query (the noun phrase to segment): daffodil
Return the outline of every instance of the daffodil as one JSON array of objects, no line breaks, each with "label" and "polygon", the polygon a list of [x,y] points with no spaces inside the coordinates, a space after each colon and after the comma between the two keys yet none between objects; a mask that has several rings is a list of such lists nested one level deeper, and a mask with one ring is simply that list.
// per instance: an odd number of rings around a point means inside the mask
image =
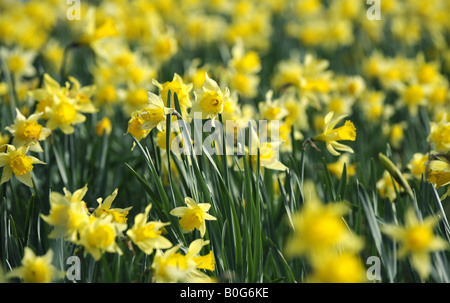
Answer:
[{"label": "daffodil", "polygon": [[345,145],[338,142],[339,141],[356,141],[356,129],[353,123],[348,119],[342,127],[335,128],[338,123],[348,115],[341,115],[333,119],[334,112],[331,112],[326,115],[324,119],[325,125],[322,134],[318,135],[313,138],[314,141],[324,141],[328,150],[332,155],[337,156],[341,154],[335,150],[338,150],[353,153],[353,149]]},{"label": "daffodil", "polygon": [[427,166],[426,166],[429,156],[427,152],[427,154],[415,153],[410,161],[407,166],[410,172],[410,173],[415,179],[420,180],[425,173],[426,175]]},{"label": "daffodil", "polygon": [[164,131],[165,127],[166,120],[166,116],[174,111],[174,108],[166,108],[161,98],[157,95],[151,92],[148,92],[148,97],[149,101],[143,110],[140,111],[139,116],[143,121],[143,125],[142,123],[141,129],[146,130],[151,130],[156,127],[160,131]]},{"label": "daffodil", "polygon": [[148,221],[148,216],[152,206],[150,203],[145,209],[144,213],[137,214],[134,219],[134,223],[133,227],[126,232],[127,236],[131,239],[131,241],[135,244],[146,254],[151,255],[154,249],[166,249],[172,247],[172,243],[168,239],[161,235],[164,227],[171,223],[164,223],[157,221]]},{"label": "daffodil", "polygon": [[225,88],[225,92],[223,92],[215,80],[210,78],[206,72],[205,77],[205,81],[201,91],[194,92],[195,98],[195,102],[191,110],[190,115],[191,117],[195,117],[195,113],[200,113],[203,120],[204,119],[211,119],[214,127],[214,122],[218,115],[222,113],[226,99],[230,97],[230,92],[228,88]]},{"label": "daffodil", "polygon": [[329,253],[315,257],[312,266],[313,270],[312,275],[308,278],[308,282],[315,283],[361,283],[366,282],[366,270],[360,257],[356,254],[349,252],[345,252],[341,254]]},{"label": "daffodil", "polygon": [[99,260],[104,252],[106,252],[122,254],[122,251],[116,242],[116,237],[122,233],[127,228],[126,224],[121,224],[112,222],[113,218],[112,216],[104,215],[100,218],[94,216],[90,216],[88,224],[84,225],[80,232],[79,239],[76,243],[84,247],[85,251],[91,255],[95,260]]},{"label": "daffodil", "polygon": [[446,158],[442,156],[439,156],[429,162],[429,169],[427,173],[428,177],[427,178],[428,181],[436,185],[436,189],[450,184],[450,161]]},{"label": "daffodil", "polygon": [[197,265],[193,258],[188,258],[180,253],[179,250],[181,248],[181,244],[179,244],[163,252],[158,249],[155,254],[151,268],[153,272],[154,278],[156,283],[168,283],[185,282],[189,280],[189,274],[196,269]]},{"label": "daffodil", "polygon": [[97,201],[99,205],[94,211],[93,213],[96,217],[100,218],[101,216],[105,214],[111,216],[112,216],[112,222],[124,224],[128,223],[127,222],[127,216],[129,212],[132,207],[130,207],[123,209],[115,208],[111,208],[112,204],[118,193],[118,189],[115,189],[113,193],[107,197],[103,202],[103,198],[98,198]]},{"label": "daffodil", "polygon": [[7,149],[5,153],[0,153],[0,167],[3,167],[3,172],[0,184],[7,182],[12,176],[14,174],[18,181],[30,187],[33,187],[32,177],[31,173],[34,167],[33,164],[46,164],[35,157],[27,155],[27,153],[30,147],[26,145],[17,148],[12,145],[6,145]]},{"label": "daffodil", "polygon": [[436,150],[443,153],[450,151],[450,122],[446,122],[448,121],[445,115],[439,122],[430,122],[430,133],[427,140],[435,145]]},{"label": "daffodil", "polygon": [[265,101],[258,104],[259,110],[261,117],[262,120],[281,120],[285,118],[289,113],[286,108],[284,108],[282,103],[278,100],[273,100],[273,92],[274,91],[270,90],[266,93],[265,97]]},{"label": "daffodil", "polygon": [[327,167],[331,174],[335,176],[339,179],[341,179],[343,171],[345,164],[346,168],[347,178],[348,178],[355,175],[356,173],[356,168],[355,170],[356,165],[350,163],[350,158],[348,154],[342,154],[336,162],[330,163],[327,166]]},{"label": "daffodil", "polygon": [[96,9],[92,7],[88,9],[88,10],[84,19],[85,20],[83,36],[79,39],[78,43],[83,44],[91,44],[108,37],[113,37],[118,35],[119,33],[113,19],[108,17],[102,24],[98,25],[96,21]]},{"label": "daffodil", "polygon": [[107,134],[105,135],[108,136],[111,134],[112,129],[112,125],[111,120],[107,117],[103,117],[101,120],[96,123],[95,132],[97,136],[103,136],[103,134]]},{"label": "daffodil", "polygon": [[279,158],[280,154],[279,151],[280,145],[284,142],[278,141],[273,141],[269,142],[267,141],[261,142],[258,135],[253,127],[250,128],[251,137],[250,138],[250,145],[248,149],[249,154],[254,168],[256,169],[258,153],[259,148],[260,166],[272,170],[285,171],[289,169],[282,163]]},{"label": "daffodil", "polygon": [[214,256],[212,251],[211,251],[206,255],[200,256],[199,254],[201,250],[204,246],[209,244],[209,241],[207,239],[206,241],[202,239],[198,239],[190,243],[188,250],[186,254],[186,257],[191,258],[194,260],[196,264],[198,269],[205,269],[210,271],[214,271],[215,267],[215,261]]},{"label": "daffodil", "polygon": [[85,225],[89,223],[89,215],[85,203],[82,199],[85,193],[84,189],[88,189],[86,187],[76,191],[73,195],[66,190],[67,194],[63,195],[57,192],[50,192],[50,210],[48,215],[41,215],[42,219],[55,228],[49,233],[49,238],[64,238],[74,243],[78,240],[79,230]]},{"label": "daffodil", "polygon": [[178,207],[173,209],[170,214],[174,216],[181,217],[179,221],[180,225],[184,232],[188,232],[192,231],[196,229],[200,231],[201,237],[203,237],[206,231],[206,220],[216,220],[215,217],[207,213],[210,209],[211,205],[207,203],[198,203],[190,197],[185,197],[185,203],[188,207]]},{"label": "daffodil", "polygon": [[0,50],[0,56],[5,60],[6,66],[16,79],[18,79],[24,76],[27,77],[34,76],[36,72],[33,63],[37,55],[36,51],[30,50],[25,50],[19,47],[15,47],[11,49],[5,47],[1,47]]},{"label": "daffodil", "polygon": [[127,133],[131,134],[131,135],[139,141],[140,141],[144,138],[149,134],[151,130],[149,129],[143,129],[142,127],[144,123],[144,119],[139,116],[139,112],[136,111],[131,114],[131,118],[128,122],[128,126]]},{"label": "daffodil", "polygon": [[74,125],[82,123],[86,120],[86,116],[78,112],[78,108],[76,100],[63,96],[60,97],[55,95],[51,107],[47,106],[45,109],[45,113],[48,118],[46,125],[46,127],[52,130],[59,129],[66,135],[74,133]]},{"label": "daffodil", "polygon": [[152,82],[155,86],[159,88],[159,94],[167,107],[167,100],[169,91],[171,92],[172,104],[174,104],[174,95],[176,94],[179,102],[183,117],[187,116],[187,112],[188,108],[192,107],[192,103],[190,98],[190,94],[193,87],[193,83],[184,83],[183,79],[176,72],[173,77],[172,81],[168,81],[164,83],[160,83],[154,78]]},{"label": "daffodil", "polygon": [[64,90],[56,80],[52,78],[49,74],[45,73],[43,77],[43,84],[44,82],[43,88],[39,88],[29,91],[28,93],[31,98],[37,101],[36,108],[36,113],[42,112],[43,114],[42,119],[48,119],[48,118],[45,112],[46,107],[51,107],[53,103],[54,95],[64,95],[63,89]]},{"label": "daffodil", "polygon": [[94,94],[96,90],[96,86],[94,85],[85,86],[81,86],[80,82],[72,76],[68,76],[69,81],[72,83],[72,87],[67,92],[68,97],[76,100],[77,104],[77,110],[84,113],[94,113],[99,110],[93,104],[91,99]]},{"label": "daffodil", "polygon": [[430,216],[424,219],[423,221],[419,220],[413,208],[409,208],[405,214],[405,225],[401,226],[389,224],[383,225],[381,227],[382,232],[383,232],[397,241],[400,242],[401,246],[398,252],[398,257],[401,258],[409,256],[413,266],[417,271],[422,279],[426,279],[429,275],[431,271],[431,263],[430,252],[448,249],[449,245],[447,241],[440,237],[434,234],[433,229],[439,221],[437,216]]},{"label": "daffodil", "polygon": [[16,117],[13,125],[5,127],[14,137],[12,143],[12,144],[17,147],[28,144],[32,142],[35,144],[30,145],[30,150],[36,152],[43,152],[42,148],[38,142],[44,140],[51,134],[51,130],[41,125],[37,122],[41,117],[43,113],[38,113],[30,115],[27,119],[16,107]]},{"label": "daffodil", "polygon": [[362,240],[351,232],[347,226],[343,218],[349,211],[348,206],[342,202],[338,202],[323,204],[316,195],[315,189],[310,191],[305,190],[305,197],[307,197],[301,210],[293,215],[292,219],[294,230],[286,248],[286,253],[291,256],[297,256],[304,255],[311,256],[317,254],[336,250],[340,248],[350,252],[355,252],[362,248]]},{"label": "daffodil", "polygon": [[188,276],[189,276],[188,281],[196,283],[207,282],[213,282],[213,280],[207,275],[201,271],[201,269],[210,271],[214,271],[215,267],[215,259],[212,251],[205,255],[198,255],[203,247],[204,246],[209,244],[209,242],[202,239],[197,239],[192,242],[189,246],[185,257],[194,261],[196,265],[195,269],[190,272]]},{"label": "daffodil", "polygon": [[25,247],[24,252],[24,256],[21,262],[22,265],[18,268],[13,269],[11,272],[7,273],[7,278],[17,277],[21,279],[26,283],[50,283],[59,275],[58,271],[52,264],[53,252],[50,248],[44,256],[36,256],[32,249],[28,247]]}]

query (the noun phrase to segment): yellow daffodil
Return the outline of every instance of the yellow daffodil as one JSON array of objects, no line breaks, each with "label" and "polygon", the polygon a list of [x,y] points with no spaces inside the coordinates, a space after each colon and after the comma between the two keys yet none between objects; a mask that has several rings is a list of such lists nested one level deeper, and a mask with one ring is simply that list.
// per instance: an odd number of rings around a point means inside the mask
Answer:
[{"label": "yellow daffodil", "polygon": [[74,125],[82,123],[86,120],[86,116],[78,112],[76,100],[65,97],[61,97],[55,96],[52,103],[51,107],[46,106],[45,113],[48,118],[46,125],[46,127],[52,130],[59,129],[66,135],[74,133]]},{"label": "yellow daffodil", "polygon": [[26,145],[17,148],[12,145],[6,145],[7,149],[5,153],[0,153],[0,167],[3,167],[3,172],[0,184],[7,182],[12,176],[14,174],[18,181],[30,187],[33,187],[32,177],[31,173],[34,167],[33,164],[46,164],[35,157],[26,155],[30,147]]},{"label": "yellow daffodil", "polygon": [[142,129],[142,127],[144,123],[144,119],[139,116],[139,112],[136,111],[131,114],[131,117],[128,123],[128,128],[126,132],[130,134],[139,141],[140,141],[144,138],[149,134],[151,130],[149,129]]},{"label": "yellow daffodil", "polygon": [[211,278],[200,270],[201,269],[210,271],[214,271],[215,267],[215,259],[212,251],[205,255],[201,256],[199,254],[204,245],[208,245],[210,241],[206,241],[202,239],[197,239],[192,242],[189,246],[186,254],[186,258],[194,261],[196,265],[195,269],[190,272],[188,280],[190,282],[198,283],[211,282],[215,282]]},{"label": "yellow daffodil", "polygon": [[328,150],[332,155],[337,156],[341,154],[335,150],[338,150],[353,153],[353,149],[347,146],[337,142],[339,141],[345,141],[347,140],[352,141],[356,141],[356,129],[353,123],[348,119],[342,127],[336,128],[335,127],[339,122],[347,116],[345,114],[337,117],[333,119],[334,112],[330,112],[325,116],[324,120],[325,124],[324,128],[323,133],[314,137],[313,140],[318,141],[324,141]]},{"label": "yellow daffodil", "polygon": [[327,166],[327,167],[331,174],[338,178],[340,180],[343,172],[344,164],[346,165],[346,169],[347,177],[348,178],[355,175],[356,173],[356,165],[350,163],[350,156],[347,154],[342,154],[336,162],[330,163]]},{"label": "yellow daffodil", "polygon": [[96,85],[83,86],[83,88],[80,83],[77,79],[72,76],[68,76],[69,81],[72,83],[72,87],[70,89],[67,93],[68,97],[76,100],[77,106],[77,110],[84,113],[94,113],[99,110],[93,104],[91,99],[94,94],[96,90]]},{"label": "yellow daffodil", "polygon": [[30,150],[36,152],[43,152],[42,148],[39,143],[39,141],[43,141],[50,135],[51,131],[50,129],[44,127],[37,122],[41,117],[43,113],[32,114],[27,119],[16,107],[16,117],[13,125],[5,127],[6,131],[7,130],[14,136],[12,144],[17,147],[33,142],[34,144],[30,145]]},{"label": "yellow daffodil", "polygon": [[265,101],[258,104],[259,110],[261,117],[262,120],[281,120],[285,118],[289,113],[283,106],[284,105],[280,103],[280,100],[272,100],[273,95],[273,91],[269,90],[266,94],[265,97]]},{"label": "yellow daffodil", "polygon": [[3,46],[0,50],[0,56],[5,60],[6,66],[11,73],[18,79],[23,76],[28,77],[33,76],[36,72],[33,63],[37,54],[34,50],[25,50],[19,47],[9,49]]},{"label": "yellow daffodil", "polygon": [[209,241],[206,241],[202,239],[198,239],[190,243],[186,256],[186,257],[191,258],[193,258],[197,265],[198,270],[199,269],[205,269],[210,271],[214,271],[215,267],[215,260],[212,251],[210,251],[207,255],[201,256],[199,254],[201,250],[204,246],[209,244]]},{"label": "yellow daffodil", "polygon": [[312,276],[308,278],[308,282],[315,283],[361,283],[366,282],[366,270],[360,257],[354,253],[348,252],[341,253],[343,254],[328,253],[315,258],[315,259],[312,263],[313,271]]},{"label": "yellow daffodil", "polygon": [[427,140],[435,145],[436,150],[443,153],[450,151],[450,122],[447,122],[447,118],[445,117],[438,122],[431,122],[429,127],[431,127],[429,136],[428,136]]},{"label": "yellow daffodil", "polygon": [[178,99],[182,113],[183,117],[187,116],[187,112],[188,108],[192,107],[192,103],[190,98],[190,94],[193,87],[193,83],[187,83],[189,84],[184,83],[182,78],[176,72],[173,77],[172,81],[168,81],[162,84],[157,81],[158,80],[153,79],[152,83],[159,88],[159,94],[167,107],[167,99],[169,90],[171,91],[172,97],[171,95],[172,101],[172,106],[174,106],[174,94],[177,94]]},{"label": "yellow daffodil", "polygon": [[427,152],[427,154],[415,153],[410,161],[407,166],[411,175],[416,179],[419,181],[426,172],[427,168],[427,163],[429,156]]},{"label": "yellow daffodil", "polygon": [[156,127],[160,131],[164,131],[166,122],[166,116],[174,111],[174,108],[169,108],[165,107],[164,103],[160,97],[152,92],[148,92],[148,102],[144,109],[139,112],[139,116],[143,121],[143,125],[142,123],[141,129],[146,130],[151,130]]},{"label": "yellow daffodil", "polygon": [[80,231],[80,235],[77,244],[83,246],[86,252],[90,254],[95,260],[99,260],[104,252],[123,254],[116,241],[116,237],[122,233],[127,228],[126,224],[121,224],[112,222],[113,218],[112,216],[104,215],[100,218],[91,216],[88,224],[84,225]]},{"label": "yellow daffodil", "polygon": [[111,133],[112,129],[112,125],[111,120],[107,117],[103,117],[101,120],[96,123],[95,131],[98,137],[99,136],[103,136],[103,134],[106,134],[108,137]]},{"label": "yellow daffodil", "polygon": [[153,272],[154,278],[156,283],[162,283],[185,282],[189,280],[189,274],[196,269],[197,265],[193,258],[188,258],[184,255],[182,255],[179,251],[181,244],[179,244],[169,249],[164,252],[158,249],[155,254],[151,268]]},{"label": "yellow daffodil", "polygon": [[150,203],[145,209],[144,213],[137,214],[134,219],[134,223],[133,227],[126,232],[127,236],[130,238],[132,242],[138,246],[144,253],[150,255],[154,249],[166,249],[172,247],[172,243],[167,239],[161,235],[163,227],[171,223],[164,223],[157,221],[148,221],[148,216],[152,206]]},{"label": "yellow daffodil", "polygon": [[85,186],[84,188],[76,191],[73,195],[65,189],[66,193],[64,196],[57,192],[50,192],[50,212],[46,216],[41,214],[41,218],[55,228],[50,233],[48,238],[64,238],[72,242],[76,242],[78,239],[78,233],[81,228],[89,222],[89,216],[86,207],[85,202],[82,200],[87,189]]},{"label": "yellow daffodil", "polygon": [[51,283],[59,274],[58,270],[52,265],[53,252],[50,248],[44,256],[36,256],[32,249],[25,247],[24,256],[21,262],[22,266],[14,269],[6,275],[9,277],[17,277],[21,279],[26,283]]},{"label": "yellow daffodil", "polygon": [[287,166],[282,163],[279,158],[280,157],[279,150],[280,146],[283,142],[278,141],[264,142],[260,142],[258,135],[253,127],[251,127],[250,130],[251,135],[250,139],[251,141],[249,149],[249,154],[254,168],[256,169],[258,148],[259,148],[260,159],[260,163],[261,167],[273,170],[284,171],[288,170]]},{"label": "yellow daffodil", "polygon": [[203,237],[206,231],[206,220],[216,220],[215,217],[207,213],[210,209],[211,205],[207,203],[198,203],[190,197],[185,197],[185,203],[188,207],[178,207],[173,209],[170,214],[174,216],[181,217],[179,221],[180,225],[184,232],[188,232],[192,231],[196,229],[200,231],[201,237]]},{"label": "yellow daffodil", "polygon": [[442,157],[437,157],[429,162],[428,178],[426,179],[430,182],[436,185],[436,189],[450,184],[450,162],[447,158],[440,156]]},{"label": "yellow daffodil", "polygon": [[36,108],[36,113],[43,113],[42,119],[48,119],[48,118],[45,112],[46,107],[51,107],[53,103],[53,99],[55,95],[62,95],[66,94],[63,92],[64,88],[62,88],[56,80],[52,78],[49,74],[45,73],[43,78],[44,86],[43,88],[39,88],[29,91],[28,93],[33,99],[37,101]]},{"label": "yellow daffodil", "polygon": [[127,216],[129,212],[132,207],[130,207],[123,209],[115,208],[111,208],[112,203],[116,197],[118,193],[118,189],[115,189],[113,193],[107,197],[103,202],[103,199],[98,197],[97,201],[99,205],[94,211],[93,213],[96,217],[100,218],[101,216],[105,214],[109,216],[112,216],[112,222],[123,224],[127,224]]},{"label": "yellow daffodil", "polygon": [[118,35],[119,33],[117,29],[113,19],[111,18],[106,19],[101,25],[98,25],[96,21],[96,9],[92,7],[88,9],[85,18],[85,26],[83,36],[79,39],[78,43],[83,44],[91,44],[99,40],[109,37],[113,37]]},{"label": "yellow daffodil", "polygon": [[434,216],[431,216],[424,219],[423,222],[418,219],[413,208],[409,208],[406,212],[405,217],[405,226],[401,226],[388,224],[381,226],[381,230],[387,235],[400,242],[401,246],[397,256],[401,258],[409,256],[413,266],[417,271],[422,279],[426,279],[429,275],[431,270],[431,263],[430,252],[448,249],[449,247],[448,242],[433,233],[433,228],[439,222],[438,218]]},{"label": "yellow daffodil", "polygon": [[195,102],[191,110],[190,115],[192,117],[194,117],[195,113],[200,113],[203,120],[204,119],[211,119],[214,127],[214,122],[218,115],[223,112],[224,105],[226,101],[230,96],[230,92],[228,88],[225,88],[225,92],[222,91],[216,81],[210,78],[206,72],[205,77],[205,81],[202,90],[194,92],[195,98]]},{"label": "yellow daffodil", "polygon": [[348,213],[349,209],[343,202],[339,202],[323,204],[313,191],[309,193],[305,191],[307,198],[300,212],[294,214],[292,219],[294,228],[294,232],[290,239],[286,248],[286,253],[291,256],[307,255],[309,256],[342,248],[348,251],[358,251],[362,246],[362,240],[351,232],[346,225],[343,216]]}]

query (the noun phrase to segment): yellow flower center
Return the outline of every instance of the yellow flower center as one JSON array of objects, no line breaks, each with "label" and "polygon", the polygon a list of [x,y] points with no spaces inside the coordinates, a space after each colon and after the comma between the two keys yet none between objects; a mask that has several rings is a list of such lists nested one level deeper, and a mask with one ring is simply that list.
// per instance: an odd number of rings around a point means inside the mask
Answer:
[{"label": "yellow flower center", "polygon": [[260,59],[257,53],[253,51],[247,53],[243,58],[236,62],[235,67],[236,69],[241,71],[244,72],[249,72],[259,67],[260,65]]},{"label": "yellow flower center", "polygon": [[264,113],[264,117],[268,119],[269,120],[277,120],[278,115],[281,113],[281,108],[278,106],[271,106],[267,108]]},{"label": "yellow flower center", "polygon": [[116,210],[112,210],[102,209],[98,212],[97,216],[99,217],[104,213],[105,213],[112,216],[112,222],[115,222],[121,224],[126,224],[127,222],[127,216],[129,212],[129,211],[120,212]]},{"label": "yellow flower center", "polygon": [[342,237],[345,231],[345,227],[340,217],[330,214],[325,213],[320,215],[314,216],[314,220],[311,220],[308,225],[307,230],[305,230],[308,243],[311,243],[315,247],[324,247],[336,244]]},{"label": "yellow flower center", "polygon": [[415,251],[419,251],[424,249],[428,247],[433,237],[433,234],[431,229],[425,226],[417,226],[410,228],[407,233],[406,239],[408,247],[412,250]]},{"label": "yellow flower center", "polygon": [[173,42],[170,38],[162,37],[156,41],[155,49],[155,53],[159,56],[165,56],[170,55],[175,52],[175,47],[176,47]]},{"label": "yellow flower center", "polygon": [[418,73],[418,79],[420,83],[430,83],[434,80],[436,76],[436,72],[435,68],[432,65],[428,64],[424,64],[420,69]]},{"label": "yellow flower center", "polygon": [[433,104],[438,104],[443,105],[446,101],[448,97],[448,92],[446,87],[438,87],[432,91],[429,97],[430,102]]},{"label": "yellow flower center", "polygon": [[191,231],[200,227],[204,220],[203,215],[203,211],[201,208],[197,207],[196,208],[190,209],[187,210],[185,215],[181,218],[179,222],[182,228],[188,231]]},{"label": "yellow flower center", "polygon": [[99,225],[95,230],[91,231],[87,237],[88,244],[91,246],[96,247],[100,247],[104,248],[109,246],[110,245],[114,242],[115,234],[115,233],[112,227],[108,225]]},{"label": "yellow flower center", "polygon": [[8,66],[11,71],[13,73],[21,71],[25,66],[25,62],[24,61],[20,56],[16,55],[9,58],[8,62]]},{"label": "yellow flower center", "polygon": [[363,266],[360,260],[355,256],[348,254],[344,254],[336,257],[322,265],[317,271],[317,275],[321,283],[359,283],[364,281],[364,275],[365,271]]},{"label": "yellow flower center", "polygon": [[183,270],[187,270],[188,269],[188,265],[186,257],[181,254],[177,252],[176,254],[171,255],[167,261],[167,266],[178,268]]},{"label": "yellow flower center", "polygon": [[72,104],[65,102],[63,102],[56,106],[54,113],[55,112],[55,120],[61,124],[68,124],[72,123],[75,119],[77,113],[75,108]]},{"label": "yellow flower center", "polygon": [[102,103],[110,103],[116,99],[117,95],[114,85],[108,84],[101,89],[100,90],[98,94],[98,98],[101,102]]},{"label": "yellow flower center", "polygon": [[412,85],[405,89],[404,96],[405,102],[409,105],[414,105],[419,103],[422,99],[424,95],[424,93],[422,87],[419,85]]},{"label": "yellow flower center", "polygon": [[32,171],[33,167],[31,158],[25,155],[21,154],[16,154],[18,155],[13,156],[10,162],[10,166],[13,172],[16,176],[21,176],[26,174]]},{"label": "yellow flower center", "polygon": [[200,106],[205,113],[213,114],[217,114],[221,112],[222,110],[223,101],[221,96],[218,93],[214,92],[206,92],[200,102]]},{"label": "yellow flower center", "polygon": [[119,66],[122,67],[126,67],[133,63],[134,59],[132,53],[126,52],[114,58],[114,63]]},{"label": "yellow flower center", "polygon": [[137,229],[136,234],[136,240],[139,241],[143,241],[147,239],[154,239],[161,235],[162,231],[160,230],[155,230],[155,224],[151,223],[144,227]]},{"label": "yellow flower center", "polygon": [[17,130],[17,134],[20,138],[25,139],[39,139],[42,128],[42,126],[32,119],[31,121],[24,121],[26,122],[20,124]]},{"label": "yellow flower center", "polygon": [[147,103],[148,102],[147,91],[144,89],[138,89],[138,90],[130,92],[128,96],[127,101],[132,105],[143,105]]},{"label": "yellow flower center", "polygon": [[336,133],[337,135],[332,139],[335,141],[342,140],[346,140],[355,141],[356,137],[356,129],[354,125],[351,121],[347,120],[344,126],[337,128],[330,132],[330,134],[332,133]]},{"label": "yellow flower center", "polygon": [[39,259],[25,267],[24,274],[24,282],[27,283],[50,283],[52,279],[52,274],[50,269],[48,265],[42,260],[39,260]]}]

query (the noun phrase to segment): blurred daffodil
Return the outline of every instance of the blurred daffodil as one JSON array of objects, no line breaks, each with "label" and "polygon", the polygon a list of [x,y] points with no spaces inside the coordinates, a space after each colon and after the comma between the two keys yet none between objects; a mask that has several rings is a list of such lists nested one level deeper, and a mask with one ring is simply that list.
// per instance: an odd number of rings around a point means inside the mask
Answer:
[{"label": "blurred daffodil", "polygon": [[417,271],[422,279],[426,279],[429,275],[431,271],[431,263],[430,252],[448,249],[449,245],[447,241],[436,235],[434,233],[433,229],[439,221],[436,216],[431,216],[424,219],[423,221],[419,220],[413,208],[409,208],[405,215],[405,226],[401,226],[389,224],[383,225],[381,227],[382,232],[383,232],[397,241],[399,241],[401,245],[398,255],[399,258],[409,256],[413,266]]},{"label": "blurred daffodil", "polygon": [[22,279],[26,283],[51,283],[58,275],[58,270],[52,264],[53,256],[53,252],[50,248],[44,256],[36,256],[32,249],[28,247],[25,247],[24,256],[21,262],[22,265],[18,268],[13,269],[11,272],[7,273],[7,278],[16,277]]}]

